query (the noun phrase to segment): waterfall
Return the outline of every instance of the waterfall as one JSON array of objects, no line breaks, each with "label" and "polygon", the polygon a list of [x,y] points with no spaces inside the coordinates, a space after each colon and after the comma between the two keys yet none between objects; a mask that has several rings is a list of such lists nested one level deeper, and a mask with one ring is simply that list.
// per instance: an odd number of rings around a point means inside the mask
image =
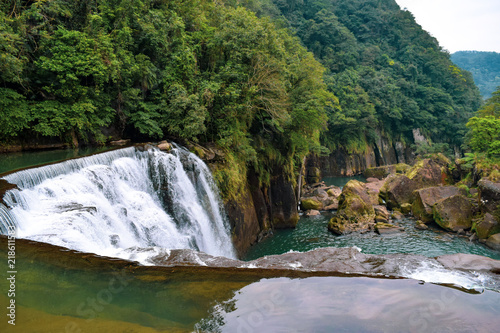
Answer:
[{"label": "waterfall", "polygon": [[196,156],[183,148],[177,146],[168,154],[153,147],[142,152],[132,147],[67,161],[47,166],[25,170],[8,175],[3,178],[19,188],[5,192],[3,200],[7,207],[0,204],[0,232],[4,233],[9,225],[16,225],[17,238],[24,238],[66,247],[75,250],[134,260],[147,264],[147,259],[157,254],[165,253],[170,249],[194,249],[218,256],[235,257],[230,235],[228,223],[219,198],[219,194],[208,167]]}]

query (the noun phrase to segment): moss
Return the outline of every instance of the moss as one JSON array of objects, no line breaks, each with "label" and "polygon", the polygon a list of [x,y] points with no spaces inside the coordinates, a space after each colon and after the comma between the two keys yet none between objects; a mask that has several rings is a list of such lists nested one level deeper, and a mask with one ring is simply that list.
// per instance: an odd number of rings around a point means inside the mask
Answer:
[{"label": "moss", "polygon": [[404,203],[402,204],[401,205],[401,212],[406,215],[407,214],[409,214],[411,212],[412,206],[410,203]]},{"label": "moss", "polygon": [[470,194],[470,190],[468,186],[464,184],[459,184],[457,187],[465,191],[466,194],[468,198],[472,197],[471,192]]},{"label": "moss", "polygon": [[396,169],[396,173],[400,173],[403,174],[407,172],[411,167],[407,164],[403,163],[400,163],[395,165]]},{"label": "moss", "polygon": [[314,199],[305,199],[301,201],[301,206],[303,210],[308,210],[312,209],[316,210],[320,210],[323,208],[323,204],[321,202]]},{"label": "moss", "polygon": [[417,163],[406,172],[406,176],[410,179],[413,179],[418,174],[419,170],[423,168],[425,163],[424,160],[419,160]]}]

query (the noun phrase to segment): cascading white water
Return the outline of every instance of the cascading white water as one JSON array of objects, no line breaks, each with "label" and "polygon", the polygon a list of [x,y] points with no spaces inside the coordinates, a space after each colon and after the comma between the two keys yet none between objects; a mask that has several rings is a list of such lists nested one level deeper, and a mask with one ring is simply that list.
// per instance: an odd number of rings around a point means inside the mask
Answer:
[{"label": "cascading white water", "polygon": [[38,168],[25,170],[6,176],[5,180],[20,187],[5,194],[4,201],[10,209],[0,207],[0,224],[5,230],[8,224],[16,223],[17,237],[49,243],[81,251],[147,262],[147,257],[173,249],[196,249],[216,256],[235,257],[227,222],[224,215],[217,190],[207,166],[196,156],[179,147],[175,147],[170,154],[154,148],[143,151],[127,148]]}]

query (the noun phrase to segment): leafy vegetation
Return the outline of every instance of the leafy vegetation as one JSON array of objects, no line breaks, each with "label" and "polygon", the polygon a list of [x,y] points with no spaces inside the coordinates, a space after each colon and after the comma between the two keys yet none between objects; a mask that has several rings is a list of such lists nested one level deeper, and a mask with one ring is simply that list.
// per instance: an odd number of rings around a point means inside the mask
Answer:
[{"label": "leafy vegetation", "polygon": [[31,1],[7,0],[0,3],[0,142],[54,136],[70,142],[104,143],[110,136],[149,140],[168,136],[200,142],[215,142],[226,154],[226,165],[215,173],[224,192],[236,193],[243,187],[248,168],[255,170],[262,184],[268,184],[275,173],[283,173],[293,180],[304,156],[311,152],[326,153],[331,149],[343,148],[349,151],[363,151],[381,136],[408,144],[413,142],[412,130],[417,128],[440,147],[460,145],[466,131],[465,122],[479,106],[480,98],[469,73],[454,66],[435,40],[418,26],[409,12],[400,10],[394,0],[240,0],[213,1],[209,0],[99,0],[91,1],[39,0]]},{"label": "leafy vegetation", "polygon": [[472,73],[473,78],[481,93],[484,99],[490,98],[495,90],[500,86],[500,53],[493,52],[471,51],[460,51],[452,54],[450,59],[458,66]]}]

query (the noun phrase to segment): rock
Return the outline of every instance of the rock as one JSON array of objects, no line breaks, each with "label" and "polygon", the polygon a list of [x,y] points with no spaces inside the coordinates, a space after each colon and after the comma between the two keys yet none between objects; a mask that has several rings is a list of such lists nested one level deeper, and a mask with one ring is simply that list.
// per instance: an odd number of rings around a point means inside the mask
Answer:
[{"label": "rock", "polygon": [[296,225],[299,219],[297,208],[296,194],[290,182],[286,180],[281,171],[278,175],[271,178],[271,184],[269,192],[270,200],[273,206],[270,212],[270,218],[274,228],[295,228]]},{"label": "rock", "polygon": [[109,142],[109,145],[114,146],[123,146],[128,145],[132,142],[131,141],[130,139],[121,139],[123,140],[118,140]]},{"label": "rock", "polygon": [[391,213],[391,218],[396,220],[400,220],[404,218],[405,217],[404,214],[399,211],[393,211],[392,215]]},{"label": "rock", "polygon": [[372,197],[371,201],[375,204],[384,204],[381,202],[380,195],[380,191],[383,186],[385,182],[383,180],[381,181],[380,181],[368,183],[364,185],[367,189],[367,193]]},{"label": "rock", "polygon": [[305,198],[307,199],[302,199],[301,204],[302,211],[303,210],[319,210],[323,209],[323,203],[319,201],[315,198]]},{"label": "rock", "polygon": [[334,199],[332,204],[325,207],[324,206],[324,210],[337,210],[339,206],[339,201],[336,199]]},{"label": "rock", "polygon": [[417,185],[414,181],[403,175],[398,174],[389,176],[380,190],[380,197],[384,199],[388,208],[390,209],[399,208],[403,204],[412,202],[411,201],[413,191],[417,189]]},{"label": "rock", "polygon": [[436,223],[446,230],[457,232],[460,229],[471,229],[472,223],[473,207],[468,199],[464,196],[459,194],[438,201],[433,207],[433,216]]},{"label": "rock", "polygon": [[399,233],[405,230],[404,229],[404,228],[393,225],[388,223],[384,223],[378,222],[380,223],[376,223],[374,227],[376,232],[380,234],[388,234]]},{"label": "rock", "polygon": [[395,165],[385,165],[387,166],[382,166],[370,168],[366,169],[363,174],[366,178],[375,178],[380,180],[386,177],[391,174],[395,174],[396,173],[396,169]]},{"label": "rock", "polygon": [[378,178],[377,178],[370,177],[366,179],[367,184],[368,183],[372,183],[380,181]]},{"label": "rock", "polygon": [[313,190],[312,194],[318,198],[318,199],[322,200],[328,198],[329,195],[327,193],[323,188],[317,188]]},{"label": "rock", "polygon": [[494,216],[489,213],[486,213],[482,219],[476,224],[475,229],[477,236],[481,239],[485,239],[494,234],[499,233],[500,233],[500,223],[496,220]]},{"label": "rock", "polygon": [[413,206],[409,203],[403,203],[402,205],[401,203],[400,210],[401,208],[401,213],[405,215],[409,214],[411,211],[411,206]]},{"label": "rock", "polygon": [[158,144],[157,148],[163,151],[170,151],[172,149],[172,145],[166,141],[162,141]]},{"label": "rock", "polygon": [[[358,196],[367,203],[374,205],[378,205],[378,192],[370,187],[366,184],[356,180],[351,180],[345,185],[343,189],[342,194],[347,194],[351,193]],[[369,184],[372,185],[374,184]]]},{"label": "rock", "polygon": [[379,216],[384,218],[387,219],[388,219],[390,215],[386,207],[381,205],[377,205],[373,206],[375,213],[375,214],[378,218]]},{"label": "rock", "polygon": [[407,171],[406,176],[417,184],[417,188],[421,188],[442,185],[444,185],[445,181],[447,177],[447,173],[446,161],[442,161],[434,159],[425,159],[416,163],[411,169]]},{"label": "rock", "polygon": [[500,211],[499,204],[500,206],[500,183],[495,183],[485,178],[483,178],[478,182],[479,198],[480,207],[481,211],[486,212],[493,214]]},{"label": "rock", "polygon": [[419,220],[417,220],[415,226],[416,229],[421,230],[427,230],[428,228],[428,227],[423,221]]},{"label": "rock", "polygon": [[321,177],[321,172],[319,168],[317,167],[311,167],[307,169],[307,174],[306,179],[307,183],[311,184],[312,183],[317,183],[320,181]]},{"label": "rock", "polygon": [[477,272],[480,271],[487,271],[492,272],[498,274],[500,271],[500,261],[479,255],[458,253],[459,254],[454,254],[439,256],[435,259],[446,268],[454,270],[473,271]]},{"label": "rock", "polygon": [[500,233],[498,233],[491,236],[487,239],[485,244],[492,249],[500,251]]},{"label": "rock", "polygon": [[314,216],[320,215],[320,212],[317,210],[309,210],[305,212],[305,215],[309,217]]},{"label": "rock", "polygon": [[442,199],[447,198],[454,195],[461,194],[465,195],[465,191],[453,186],[441,186],[437,187],[432,187],[416,190],[413,194],[414,198],[411,209],[414,216],[419,219],[426,223],[429,223],[434,221],[433,217],[432,206]]},{"label": "rock", "polygon": [[[375,217],[375,212],[370,202],[367,194],[361,191],[359,195],[353,190],[349,190],[350,187],[345,186],[339,201],[339,208],[336,216],[332,217],[329,222],[328,227],[329,230],[337,234],[344,234],[356,231],[369,230],[373,224]],[[351,184],[351,189],[356,184]],[[348,184],[352,182],[351,180]]]},{"label": "rock", "polygon": [[337,198],[341,195],[342,191],[339,187],[338,187],[335,186],[327,190],[327,193],[330,197]]}]

